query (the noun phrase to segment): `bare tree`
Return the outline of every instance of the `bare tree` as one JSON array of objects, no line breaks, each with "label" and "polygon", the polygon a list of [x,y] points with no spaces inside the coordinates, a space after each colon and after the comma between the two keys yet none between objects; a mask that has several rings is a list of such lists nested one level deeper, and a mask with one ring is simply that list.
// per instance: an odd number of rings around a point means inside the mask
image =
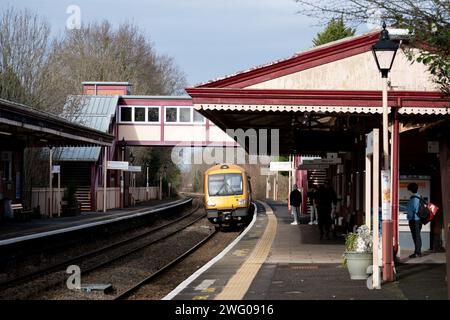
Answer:
[{"label": "bare tree", "polygon": [[9,7],[0,14],[0,97],[39,107],[45,107],[45,100],[42,94],[42,86],[46,84],[41,80],[43,75],[42,71],[47,63],[48,43],[50,31],[49,25],[43,20],[36,15],[27,10],[17,10]]},{"label": "bare tree", "polygon": [[172,59],[166,56],[161,56],[156,53],[152,44],[136,26],[129,24],[122,24],[115,31],[109,22],[105,21],[99,24],[95,23],[85,26],[78,30],[67,30],[63,38],[53,42],[49,65],[53,79],[49,82],[54,82],[55,86],[63,80],[66,84],[59,90],[63,96],[79,92],[81,81],[128,81],[133,83],[133,94],[144,94],[164,95],[180,93],[186,83],[184,74],[176,67]]}]

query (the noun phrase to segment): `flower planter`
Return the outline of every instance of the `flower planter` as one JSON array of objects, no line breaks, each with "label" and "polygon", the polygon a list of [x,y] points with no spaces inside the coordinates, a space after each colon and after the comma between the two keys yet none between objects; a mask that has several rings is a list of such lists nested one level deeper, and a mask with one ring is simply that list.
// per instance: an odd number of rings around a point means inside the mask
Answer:
[{"label": "flower planter", "polygon": [[347,265],[348,270],[350,274],[350,278],[353,280],[362,280],[367,279],[369,275],[367,272],[368,267],[372,264],[373,259],[372,257],[372,253],[354,252],[346,252],[345,257]]}]

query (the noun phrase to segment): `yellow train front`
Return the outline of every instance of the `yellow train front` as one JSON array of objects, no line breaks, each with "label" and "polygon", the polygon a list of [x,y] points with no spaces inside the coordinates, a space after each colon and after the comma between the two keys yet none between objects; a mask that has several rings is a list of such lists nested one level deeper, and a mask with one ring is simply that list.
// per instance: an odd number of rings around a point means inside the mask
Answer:
[{"label": "yellow train front", "polygon": [[253,211],[250,178],[243,168],[236,165],[228,164],[214,165],[206,171],[204,175],[204,205],[209,221],[217,226],[227,226],[240,221],[247,223],[252,219]]}]

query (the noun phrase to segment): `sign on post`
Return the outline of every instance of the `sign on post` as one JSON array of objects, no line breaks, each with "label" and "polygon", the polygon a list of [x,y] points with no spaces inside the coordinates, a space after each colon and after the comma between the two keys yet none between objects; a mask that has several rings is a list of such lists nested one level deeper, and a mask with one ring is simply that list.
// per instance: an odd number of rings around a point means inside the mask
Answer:
[{"label": "sign on post", "polygon": [[60,165],[53,165],[52,168],[52,173],[60,173]]},{"label": "sign on post", "polygon": [[123,171],[136,172],[141,172],[141,166],[128,166],[128,169]]},{"label": "sign on post", "polygon": [[270,162],[270,171],[290,171],[292,170],[291,163],[289,162]]},{"label": "sign on post", "polygon": [[107,169],[116,170],[122,170],[127,171],[129,166],[129,164],[128,162],[120,161],[108,161],[107,164]]}]

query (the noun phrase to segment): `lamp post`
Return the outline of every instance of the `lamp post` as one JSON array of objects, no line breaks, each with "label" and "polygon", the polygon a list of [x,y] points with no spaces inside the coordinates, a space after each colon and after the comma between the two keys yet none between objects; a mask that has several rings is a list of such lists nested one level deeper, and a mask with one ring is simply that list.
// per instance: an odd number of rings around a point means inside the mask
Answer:
[{"label": "lamp post", "polygon": [[[125,171],[121,170],[120,175],[120,207],[121,209],[124,208],[124,172]],[[121,157],[121,161],[124,162],[125,156],[126,142],[124,138],[123,137],[120,143]]]},{"label": "lamp post", "polygon": [[[386,25],[383,21],[383,30],[381,31],[379,41],[372,46],[372,51],[378,68],[381,74],[383,83],[382,95],[383,111],[383,170],[389,170],[389,152],[388,129],[388,117],[387,80],[388,74],[392,67],[398,47],[398,44],[390,40],[389,32],[386,29]],[[390,186],[383,198],[384,204],[383,211],[382,233],[383,265],[383,279],[386,281],[393,281],[394,276],[393,269],[393,228],[391,208],[387,205],[390,204],[392,191]]]},{"label": "lamp post", "polygon": [[[134,165],[135,157],[132,152],[131,152],[129,156],[129,161],[131,165]],[[132,181],[131,186],[134,187],[135,187],[135,172],[133,172],[132,177]]]},{"label": "lamp post", "polygon": [[166,176],[167,167],[168,166],[164,165],[162,173],[160,170],[160,179],[159,196],[159,200],[162,200],[162,180],[163,174],[165,178]]},{"label": "lamp post", "polygon": [[[132,171],[131,178],[131,182],[127,193],[128,199],[128,205],[133,205],[135,204],[133,194],[134,191],[135,193],[135,173],[136,172]],[[131,151],[129,157],[129,162],[132,167],[134,165],[135,157]],[[129,189],[132,188],[131,190]]]},{"label": "lamp post", "polygon": [[52,217],[53,213],[53,191],[52,187],[53,183],[53,172],[52,168],[53,166],[52,162],[53,154],[53,146],[49,145],[48,148],[49,146],[49,201],[48,214],[50,218]]},{"label": "lamp post", "polygon": [[148,160],[147,159],[145,163],[146,171],[146,199],[148,202],[149,198],[149,173],[150,161]]}]

